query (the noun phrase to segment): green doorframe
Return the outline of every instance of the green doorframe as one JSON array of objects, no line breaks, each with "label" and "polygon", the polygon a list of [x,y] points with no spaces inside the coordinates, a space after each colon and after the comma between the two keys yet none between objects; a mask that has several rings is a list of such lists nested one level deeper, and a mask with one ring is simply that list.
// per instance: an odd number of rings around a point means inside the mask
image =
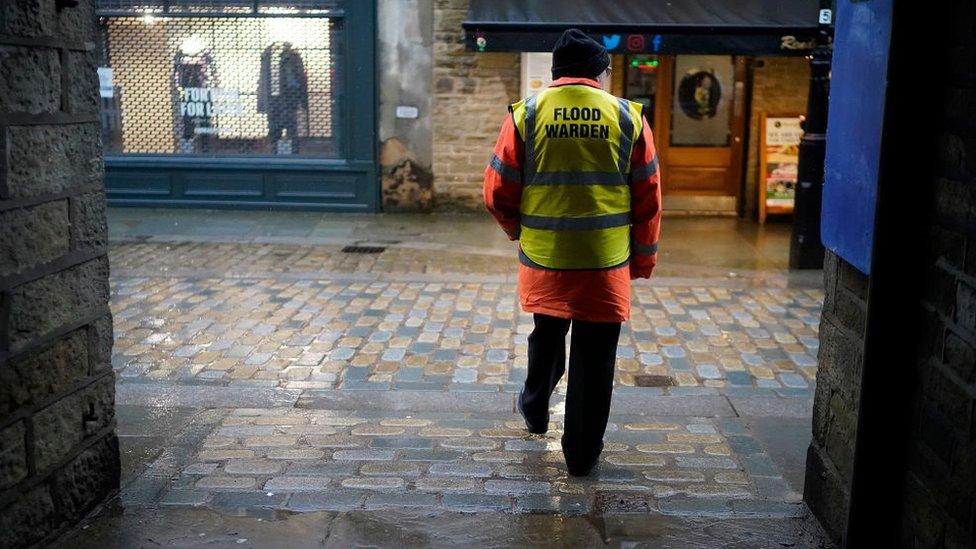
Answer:
[{"label": "green doorframe", "polygon": [[[345,3],[342,18],[341,58],[342,68],[339,90],[336,96],[336,118],[341,129],[339,158],[254,156],[250,157],[203,157],[141,154],[105,155],[105,185],[109,204],[119,206],[184,207],[245,209],[281,209],[349,212],[378,212],[380,207],[380,183],[377,169],[376,14],[375,3],[354,0]],[[101,11],[100,16],[111,17],[123,14]]]}]

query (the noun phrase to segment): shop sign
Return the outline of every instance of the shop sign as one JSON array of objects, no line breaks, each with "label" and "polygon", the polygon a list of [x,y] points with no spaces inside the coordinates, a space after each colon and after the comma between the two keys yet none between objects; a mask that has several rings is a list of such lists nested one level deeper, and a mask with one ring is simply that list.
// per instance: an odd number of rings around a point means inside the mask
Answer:
[{"label": "shop sign", "polygon": [[533,96],[539,93],[550,85],[552,81],[551,74],[552,54],[547,52],[525,52],[521,54],[521,65],[522,69],[521,80],[521,97],[526,97]]},{"label": "shop sign", "polygon": [[[180,115],[188,119],[209,121],[213,117],[217,115],[225,115],[240,116],[244,110],[239,90],[223,88],[211,88],[189,87],[180,89]],[[219,133],[219,129],[208,124],[194,127],[194,133]]]},{"label": "shop sign", "polygon": [[99,81],[99,93],[101,98],[111,98],[114,96],[113,77],[113,72],[111,68],[107,67],[97,67],[97,73]]},{"label": "shop sign", "polygon": [[767,214],[791,213],[794,207],[795,189],[798,177],[798,158],[800,141],[803,133],[800,116],[768,116],[764,113],[761,117],[760,184],[760,221],[764,222]]}]

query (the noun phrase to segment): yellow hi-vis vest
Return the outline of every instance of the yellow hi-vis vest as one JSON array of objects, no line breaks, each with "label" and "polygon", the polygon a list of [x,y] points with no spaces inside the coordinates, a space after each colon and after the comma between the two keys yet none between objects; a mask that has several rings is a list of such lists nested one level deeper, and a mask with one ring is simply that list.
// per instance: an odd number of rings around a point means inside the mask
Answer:
[{"label": "yellow hi-vis vest", "polygon": [[517,129],[525,144],[523,187],[520,209],[520,258],[525,265],[554,269],[602,269],[627,263],[630,255],[631,200],[629,184],[630,160],[633,145],[642,131],[641,105],[585,85],[565,85],[547,89],[510,106]]}]

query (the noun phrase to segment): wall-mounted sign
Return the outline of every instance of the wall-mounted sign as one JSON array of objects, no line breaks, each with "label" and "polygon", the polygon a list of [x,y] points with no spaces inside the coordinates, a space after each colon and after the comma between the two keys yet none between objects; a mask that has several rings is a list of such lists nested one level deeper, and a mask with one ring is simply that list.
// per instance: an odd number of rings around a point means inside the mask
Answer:
[{"label": "wall-mounted sign", "polygon": [[107,67],[97,67],[97,73],[99,81],[99,93],[101,98],[111,98],[114,96],[113,77],[113,72],[111,68]]},{"label": "wall-mounted sign", "polygon": [[881,144],[886,96],[893,0],[873,0],[869,2],[838,2],[828,123],[821,225],[823,245],[866,274],[870,274],[870,262],[873,239]]},{"label": "wall-mounted sign", "polygon": [[414,119],[418,118],[419,114],[419,109],[415,106],[401,105],[396,106],[396,117],[402,119]]},{"label": "wall-mounted sign", "polygon": [[803,133],[800,116],[769,116],[763,113],[760,118],[759,222],[764,224],[767,214],[793,213],[795,190],[798,176],[798,159],[800,139]]},{"label": "wall-mounted sign", "polygon": [[521,96],[522,98],[536,95],[550,85],[552,81],[551,72],[552,58],[552,54],[547,52],[525,52],[521,54]]}]

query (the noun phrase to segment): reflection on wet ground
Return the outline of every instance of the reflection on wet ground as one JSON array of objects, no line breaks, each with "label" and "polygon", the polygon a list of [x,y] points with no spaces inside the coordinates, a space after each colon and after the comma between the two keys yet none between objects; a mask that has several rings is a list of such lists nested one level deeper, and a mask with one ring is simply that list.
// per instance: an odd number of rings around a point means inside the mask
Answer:
[{"label": "reflection on wet ground", "polygon": [[[112,209],[110,213],[113,307],[116,337],[113,361],[118,377],[118,422],[125,478],[120,498],[69,543],[88,547],[171,546],[458,546],[588,545],[676,547],[820,547],[824,543],[800,497],[816,369],[817,329],[822,298],[818,273],[795,275],[785,272],[788,227],[759,227],[734,219],[666,218],[658,277],[636,283],[633,318],[622,336],[606,451],[597,474],[585,479],[567,478],[558,448],[564,387],[554,397],[550,434],[539,437],[523,432],[511,399],[525,374],[525,341],[532,320],[515,303],[513,247],[484,215],[382,216]],[[387,247],[376,254],[348,254],[341,249],[349,244]]]}]

